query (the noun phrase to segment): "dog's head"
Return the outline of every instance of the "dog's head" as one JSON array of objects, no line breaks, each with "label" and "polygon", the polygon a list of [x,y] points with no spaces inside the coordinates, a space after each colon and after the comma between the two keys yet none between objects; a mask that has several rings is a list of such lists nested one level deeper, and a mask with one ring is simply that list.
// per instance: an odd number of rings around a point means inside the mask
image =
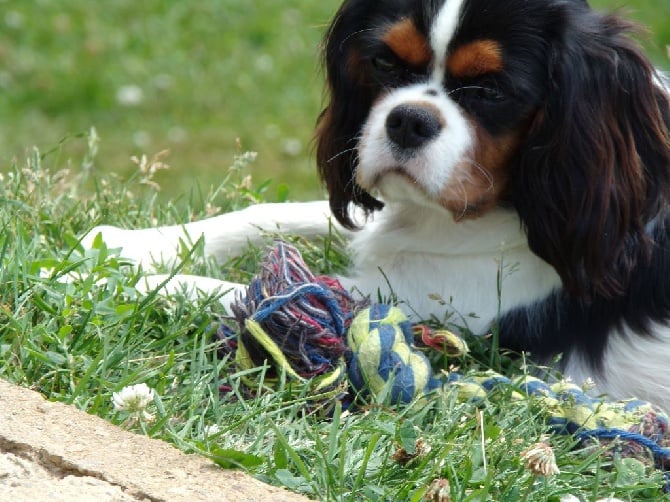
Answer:
[{"label": "dog's head", "polygon": [[615,294],[622,288],[634,260],[627,246],[633,241],[641,243],[641,253],[651,245],[644,228],[668,198],[670,187],[669,101],[652,66],[628,36],[631,26],[617,17],[594,13],[583,0],[346,0],[327,32],[324,54],[329,100],[317,128],[317,163],[329,192],[332,212],[344,226],[355,227],[350,214],[352,203],[369,212],[383,208],[381,200],[440,206],[456,220],[481,216],[498,205],[515,206],[526,228],[531,249],[555,267],[567,287],[580,294]]}]

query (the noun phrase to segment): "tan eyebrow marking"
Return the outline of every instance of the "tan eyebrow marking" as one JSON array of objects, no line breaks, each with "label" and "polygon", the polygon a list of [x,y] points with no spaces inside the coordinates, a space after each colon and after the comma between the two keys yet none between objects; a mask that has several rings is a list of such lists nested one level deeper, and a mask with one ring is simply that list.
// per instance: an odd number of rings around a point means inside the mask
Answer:
[{"label": "tan eyebrow marking", "polygon": [[387,30],[382,39],[399,58],[414,66],[421,66],[429,63],[432,55],[432,51],[425,36],[419,32],[412,20],[408,18],[405,18],[394,24]]},{"label": "tan eyebrow marking", "polygon": [[457,48],[447,59],[446,64],[447,69],[454,77],[474,77],[482,75],[501,71],[503,67],[502,49],[499,43],[493,40],[487,39],[483,39],[474,41]]}]

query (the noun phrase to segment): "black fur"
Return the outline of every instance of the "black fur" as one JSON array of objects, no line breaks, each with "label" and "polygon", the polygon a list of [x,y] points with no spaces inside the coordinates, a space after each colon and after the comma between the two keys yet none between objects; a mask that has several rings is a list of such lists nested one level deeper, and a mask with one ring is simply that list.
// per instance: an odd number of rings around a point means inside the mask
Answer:
[{"label": "black fur", "polygon": [[670,324],[670,241],[668,237],[670,229],[670,216],[665,215],[656,222],[649,238],[653,242],[651,258],[638,266],[632,275],[626,290],[615,298],[608,298],[598,295],[588,300],[570,294],[565,290],[556,291],[547,298],[506,313],[498,322],[501,346],[518,352],[528,351],[537,362],[548,364],[558,354],[563,353],[568,357],[572,354],[583,354],[596,372],[602,370],[602,360],[608,339],[613,331],[628,328],[643,336],[652,336],[651,323]]}]

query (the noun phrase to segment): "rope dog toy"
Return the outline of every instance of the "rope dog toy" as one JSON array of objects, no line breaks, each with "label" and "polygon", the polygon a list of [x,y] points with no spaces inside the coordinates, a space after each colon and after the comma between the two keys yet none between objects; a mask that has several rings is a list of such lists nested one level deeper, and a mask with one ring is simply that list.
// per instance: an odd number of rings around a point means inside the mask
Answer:
[{"label": "rope dog toy", "polygon": [[[419,339],[424,346],[457,355],[468,351],[464,340],[447,331],[432,331],[424,326],[412,325],[399,307],[356,301],[335,278],[312,275],[296,247],[279,241],[268,254],[257,277],[252,280],[244,296],[240,296],[231,308],[238,329],[221,324],[214,337],[219,341],[219,356],[232,358],[242,375],[241,381],[250,391],[273,390],[282,376],[298,387],[307,386],[314,407],[327,415],[336,399],[348,406],[359,396],[382,397],[400,405],[447,387],[456,387],[459,399],[481,401],[497,389],[508,389],[512,399],[535,399],[546,411],[550,427],[558,432],[572,434],[582,441],[595,439],[624,441],[621,455],[641,457],[646,450],[653,455],[657,467],[670,471],[670,443],[669,418],[665,413],[646,402],[635,400],[613,402],[591,397],[575,384],[563,381],[551,384],[527,375],[512,379],[492,371],[471,375],[449,372],[434,374],[428,359],[416,346],[414,340]],[[265,366],[266,370],[261,381],[253,370]],[[222,391],[231,390],[226,386],[221,386]]]}]

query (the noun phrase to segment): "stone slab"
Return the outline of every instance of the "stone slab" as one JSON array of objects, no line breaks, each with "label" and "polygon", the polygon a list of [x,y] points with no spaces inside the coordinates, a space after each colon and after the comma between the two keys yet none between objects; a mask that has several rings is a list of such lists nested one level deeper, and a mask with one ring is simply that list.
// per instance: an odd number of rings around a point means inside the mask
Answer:
[{"label": "stone slab", "polygon": [[23,501],[90,501],[95,502],[118,501],[175,501],[261,501],[296,502],[309,500],[301,496],[263,483],[240,471],[221,469],[206,458],[196,455],[186,455],[167,443],[125,431],[96,416],[89,415],[71,406],[47,401],[40,394],[0,380],[0,500]]}]

